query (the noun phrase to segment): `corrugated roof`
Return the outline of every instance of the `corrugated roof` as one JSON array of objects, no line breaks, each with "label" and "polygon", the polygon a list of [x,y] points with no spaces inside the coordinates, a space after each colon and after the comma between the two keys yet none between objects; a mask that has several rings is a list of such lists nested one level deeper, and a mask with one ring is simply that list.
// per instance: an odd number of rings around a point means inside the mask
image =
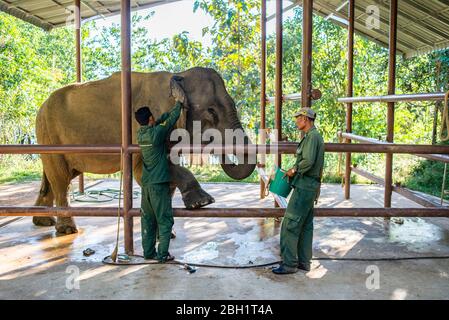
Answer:
[{"label": "corrugated roof", "polygon": [[[73,24],[75,8],[74,0],[0,0],[0,10],[40,27],[48,31],[53,28]],[[81,15],[83,20],[110,16],[120,14],[120,0],[105,0],[101,1],[89,0],[81,0]],[[138,10],[181,0],[131,0],[131,4],[132,10]]]},{"label": "corrugated roof", "polygon": [[[398,30],[397,49],[407,57],[423,54],[449,47],[449,0],[398,0],[399,5],[398,12]],[[74,9],[74,0],[0,0],[0,10],[36,25],[46,30],[73,23]],[[355,28],[357,33],[386,47],[388,46],[389,0],[355,0]],[[347,25],[348,12],[347,7],[347,0],[314,0],[314,12],[327,18],[331,21],[342,26]],[[120,14],[120,0],[105,0],[101,1],[87,0],[81,0],[81,14],[83,20]],[[131,0],[132,10],[138,10],[180,0]],[[377,11],[379,15],[379,24],[371,23]],[[303,1],[296,1],[299,5]]]},{"label": "corrugated roof", "polygon": [[[397,49],[407,57],[411,57],[447,48],[449,47],[449,0],[398,0],[398,26]],[[389,30],[389,5],[390,1],[380,0],[355,0],[355,26],[356,32],[388,48]],[[341,0],[314,0],[314,8],[315,12],[330,19],[340,25],[347,25],[348,13],[348,8],[347,1]],[[379,24],[373,23],[372,18],[379,12]]]}]

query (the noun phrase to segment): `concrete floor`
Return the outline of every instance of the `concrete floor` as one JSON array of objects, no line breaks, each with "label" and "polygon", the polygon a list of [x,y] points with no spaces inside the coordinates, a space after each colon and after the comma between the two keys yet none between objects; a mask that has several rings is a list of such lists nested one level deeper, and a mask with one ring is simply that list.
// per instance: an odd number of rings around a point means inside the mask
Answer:
[{"label": "concrete floor", "polygon": [[[192,275],[177,265],[110,266],[102,264],[102,259],[114,249],[116,218],[76,218],[79,234],[56,237],[54,227],[35,227],[29,217],[13,221],[9,218],[0,218],[0,299],[449,299],[449,260],[359,261],[314,260],[311,272],[276,277],[267,267],[249,269],[229,269],[199,268]],[[386,221],[382,218],[315,218],[314,257],[374,258],[449,255],[449,220],[445,218],[407,219],[401,224]],[[279,260],[279,223],[271,219],[202,219],[175,219],[176,239],[172,241],[170,251],[179,259],[191,262],[234,265],[266,263]],[[205,184],[202,186],[216,198],[215,207],[242,207],[273,206],[272,198],[258,200],[259,186],[254,184]],[[319,206],[346,207],[381,207],[383,203],[383,189],[375,185],[356,185],[352,187],[352,200],[345,201],[340,185],[323,185]],[[0,205],[32,205],[39,185],[35,182],[19,185],[0,185]],[[412,202],[394,193],[393,207],[418,207]],[[141,254],[140,219],[135,219],[135,246],[137,254]],[[105,181],[90,189],[118,188],[117,181]],[[95,249],[96,254],[84,258],[82,251],[87,248]],[[178,192],[173,206],[183,206]],[[74,203],[73,206],[92,206],[92,203]],[[135,206],[139,206],[139,199],[135,198]],[[110,207],[114,202],[101,204]]]}]

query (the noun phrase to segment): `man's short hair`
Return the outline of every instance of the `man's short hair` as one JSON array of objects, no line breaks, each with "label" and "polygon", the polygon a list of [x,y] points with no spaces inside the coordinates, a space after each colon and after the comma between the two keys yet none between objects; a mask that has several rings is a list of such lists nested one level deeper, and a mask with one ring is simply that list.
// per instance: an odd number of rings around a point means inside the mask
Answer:
[{"label": "man's short hair", "polygon": [[152,115],[152,114],[148,106],[144,106],[140,108],[135,112],[135,118],[138,123],[143,126],[146,125],[148,125],[149,121],[149,119]]}]

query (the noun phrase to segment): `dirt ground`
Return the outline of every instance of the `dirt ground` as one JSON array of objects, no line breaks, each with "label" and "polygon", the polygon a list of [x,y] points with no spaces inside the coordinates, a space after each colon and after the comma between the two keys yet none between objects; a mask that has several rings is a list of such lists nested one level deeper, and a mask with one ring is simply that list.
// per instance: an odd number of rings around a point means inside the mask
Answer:
[{"label": "dirt ground", "polygon": [[[311,272],[282,276],[275,276],[268,267],[245,269],[224,269],[200,267],[192,275],[178,265],[109,266],[102,263],[102,259],[111,253],[114,247],[116,218],[76,218],[79,234],[57,236],[53,227],[35,227],[29,218],[0,218],[0,299],[449,299],[449,259],[432,259],[392,261],[356,261],[322,260],[332,258],[355,258],[359,259],[440,256],[449,256],[449,220],[445,218],[408,218],[399,223],[378,218],[316,218],[313,248],[314,260]],[[208,219],[204,218],[186,219],[176,218],[175,223],[177,238],[172,241],[170,252],[185,262],[232,265],[261,264],[279,260],[279,234],[280,224],[273,219]],[[255,184],[210,183],[202,186],[216,198],[215,207],[272,207],[272,198],[258,200],[259,186]],[[356,185],[352,187],[352,200],[343,200],[343,189],[338,185],[324,184],[319,207],[383,207],[383,188],[375,185]],[[0,205],[33,205],[39,185],[38,181],[16,185],[0,185]],[[393,197],[393,207],[420,207],[395,193]],[[141,255],[140,219],[135,219],[134,233],[136,253]],[[119,187],[117,181],[106,180],[88,190],[96,190]],[[85,258],[82,251],[88,248],[95,250],[95,254]],[[174,200],[174,207],[183,206],[178,192]],[[92,203],[71,201],[73,206],[92,206]],[[94,205],[115,206],[117,202],[113,201]],[[135,198],[135,207],[139,206],[139,197]]]}]

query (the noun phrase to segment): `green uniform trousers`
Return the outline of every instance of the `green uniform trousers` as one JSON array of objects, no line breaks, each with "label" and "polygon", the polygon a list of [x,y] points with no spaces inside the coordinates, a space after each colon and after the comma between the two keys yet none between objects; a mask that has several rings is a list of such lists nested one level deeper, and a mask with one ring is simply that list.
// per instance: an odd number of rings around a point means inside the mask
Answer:
[{"label": "green uniform trousers", "polygon": [[[169,183],[161,183],[157,184],[151,184],[142,187],[141,213],[142,244],[144,253],[144,257],[148,259],[155,258],[162,261],[168,254],[169,245],[171,237],[171,233],[174,222],[173,216],[172,203],[169,187]],[[157,253],[156,250],[156,236],[157,232],[159,236],[159,243]]]},{"label": "green uniform trousers", "polygon": [[313,209],[316,193],[315,191],[301,189],[295,188],[289,201],[282,224],[280,238],[281,257],[285,265],[291,267],[297,267],[298,262],[309,265],[312,257],[313,222]]}]

